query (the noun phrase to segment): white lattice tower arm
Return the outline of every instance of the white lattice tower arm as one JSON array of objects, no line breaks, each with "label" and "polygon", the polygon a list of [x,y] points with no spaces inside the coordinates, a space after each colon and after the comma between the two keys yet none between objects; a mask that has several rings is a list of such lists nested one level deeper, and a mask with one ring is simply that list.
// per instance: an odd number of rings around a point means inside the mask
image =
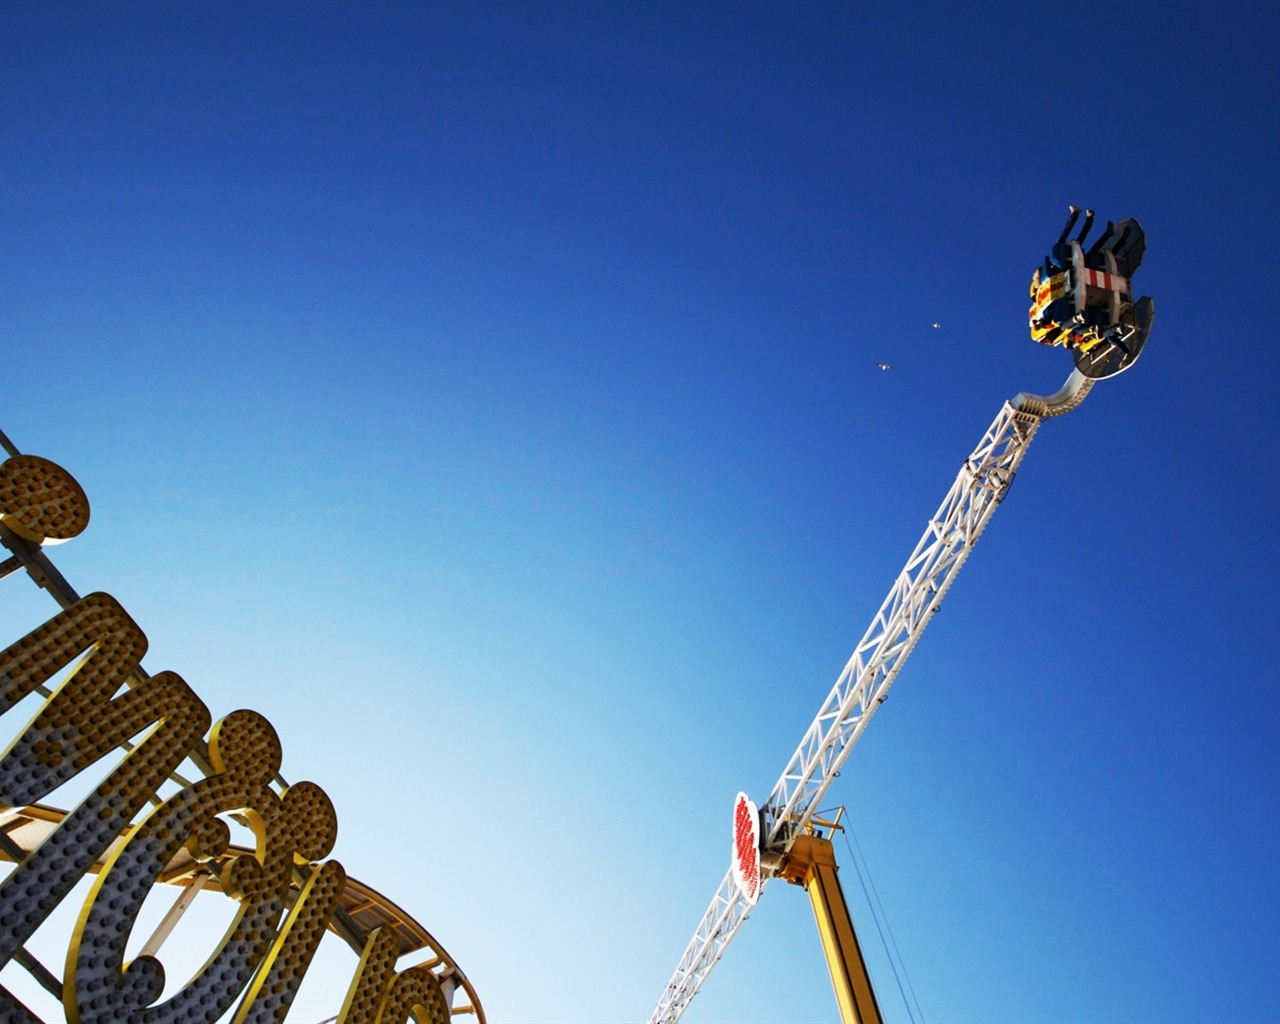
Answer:
[{"label": "white lattice tower arm", "polygon": [[[1006,402],[976,448],[965,461],[941,505],[804,736],[763,807],[763,849],[776,849],[810,821],[842,764],[888,690],[1009,486],[1042,419],[1073,410],[1085,397],[1093,383],[1074,371],[1061,391],[1047,398],[1023,393]],[[730,870],[707,909],[650,1019],[650,1024],[675,1024],[750,911],[750,905],[739,891]]]}]

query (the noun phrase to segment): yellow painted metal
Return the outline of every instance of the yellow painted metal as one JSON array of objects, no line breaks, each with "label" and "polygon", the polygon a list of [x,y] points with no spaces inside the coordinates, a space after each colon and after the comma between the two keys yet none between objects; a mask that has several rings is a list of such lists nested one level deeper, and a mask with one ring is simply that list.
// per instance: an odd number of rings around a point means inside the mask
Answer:
[{"label": "yellow painted metal", "polygon": [[87,527],[90,513],[87,497],[79,484],[65,469],[45,459],[30,455],[19,455],[0,463],[0,520],[12,531],[31,543],[46,545],[61,543],[79,534]]},{"label": "yellow painted metal", "polygon": [[[108,1018],[204,1023],[221,1020],[238,1000],[235,1024],[281,1024],[327,928],[359,952],[375,941],[381,956],[374,971],[363,954],[353,985],[377,1020],[445,1024],[458,1013],[485,1020],[471,983],[423,929],[375,892],[349,878],[339,862],[326,860],[337,837],[337,818],[327,795],[313,783],[282,784],[280,742],[270,723],[255,711],[237,710],[212,725],[209,709],[176,673],[142,671],[147,636],[113,597],[99,592],[80,598],[40,552],[40,546],[78,535],[88,523],[88,502],[70,474],[46,460],[16,454],[0,464],[0,541],[64,610],[0,652],[0,717],[38,692],[45,702],[0,755],[0,859],[15,865],[0,881],[0,966],[15,959],[61,1002],[68,1024]],[[221,893],[240,905],[203,967],[176,991],[167,991],[159,947],[197,889]],[[24,945],[85,876],[95,876],[67,941],[65,977],[59,980],[29,954]],[[142,953],[125,962],[126,943],[154,883],[186,884],[188,890]],[[94,789],[69,813],[36,803],[76,778]],[[0,1022],[38,1020],[0,987]],[[231,846],[228,816],[250,828],[253,847]],[[400,969],[400,955],[426,947],[434,954],[426,964]],[[205,776],[192,782],[175,772],[189,758]],[[470,1000],[467,1006],[449,1007],[458,990]]]},{"label": "yellow painted metal", "polygon": [[843,1024],[882,1024],[881,1014],[837,875],[837,866],[831,841],[815,834],[802,834],[793,839],[779,874],[791,883],[804,886],[811,900]]}]

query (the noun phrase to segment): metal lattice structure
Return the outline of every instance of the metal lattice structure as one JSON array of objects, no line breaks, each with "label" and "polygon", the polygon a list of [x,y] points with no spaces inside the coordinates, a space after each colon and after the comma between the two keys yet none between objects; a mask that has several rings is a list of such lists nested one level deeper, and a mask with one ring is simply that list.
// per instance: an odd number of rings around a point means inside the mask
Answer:
[{"label": "metal lattice structure", "polygon": [[[962,467],[942,503],[831,690],[762,808],[764,860],[810,823],[838,771],[887,693],[995,510],[1004,497],[1042,420],[1074,410],[1085,398],[1094,382],[1075,370],[1060,391],[1048,398],[1021,393],[1006,403]],[[739,890],[730,869],[710,903],[648,1023],[671,1024],[677,1022],[752,909]]]}]

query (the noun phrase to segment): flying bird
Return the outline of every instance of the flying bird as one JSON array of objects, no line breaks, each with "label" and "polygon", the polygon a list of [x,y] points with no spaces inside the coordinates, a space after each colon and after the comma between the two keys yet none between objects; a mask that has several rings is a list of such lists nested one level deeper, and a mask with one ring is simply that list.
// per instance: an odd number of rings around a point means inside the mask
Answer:
[{"label": "flying bird", "polygon": [[930,325],[935,329],[939,329],[942,325],[938,322],[934,322]]},{"label": "flying bird", "polygon": [[881,371],[887,371],[893,369],[892,364],[885,362],[880,362],[876,364]]}]

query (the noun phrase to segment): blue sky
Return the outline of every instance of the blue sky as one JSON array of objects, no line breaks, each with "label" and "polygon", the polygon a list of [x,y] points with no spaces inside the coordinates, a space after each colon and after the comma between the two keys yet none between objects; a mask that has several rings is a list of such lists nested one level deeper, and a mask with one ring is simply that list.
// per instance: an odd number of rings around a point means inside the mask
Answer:
[{"label": "blue sky", "polygon": [[[645,1020],[727,866],[730,807],[739,788],[763,800],[967,454],[1009,396],[1059,387],[1070,361],[1027,338],[1027,281],[1074,203],[1143,221],[1150,245],[1136,284],[1158,307],[1144,359],[1038,435],[1011,493],[837,784],[928,1022],[1248,1022],[1276,1020],[1277,909],[1275,349],[1267,303],[1276,261],[1275,10],[1267,4],[290,3],[12,4],[0,11],[0,318],[5,344],[0,429],[78,476],[95,508],[90,530],[54,555],[76,587],[113,593],[149,634],[148,668],[180,671],[217,714],[255,707],[281,731],[287,778],[318,781],[338,806],[343,865],[417,915],[469,972],[494,1024]],[[818,1024],[838,1019],[804,893],[775,883],[686,1016],[690,1024]],[[889,1020],[909,1020],[848,863],[842,871]],[[52,610],[34,588],[13,577],[0,586],[9,642]],[[321,985],[290,1018],[308,1024],[338,1009]]]}]

